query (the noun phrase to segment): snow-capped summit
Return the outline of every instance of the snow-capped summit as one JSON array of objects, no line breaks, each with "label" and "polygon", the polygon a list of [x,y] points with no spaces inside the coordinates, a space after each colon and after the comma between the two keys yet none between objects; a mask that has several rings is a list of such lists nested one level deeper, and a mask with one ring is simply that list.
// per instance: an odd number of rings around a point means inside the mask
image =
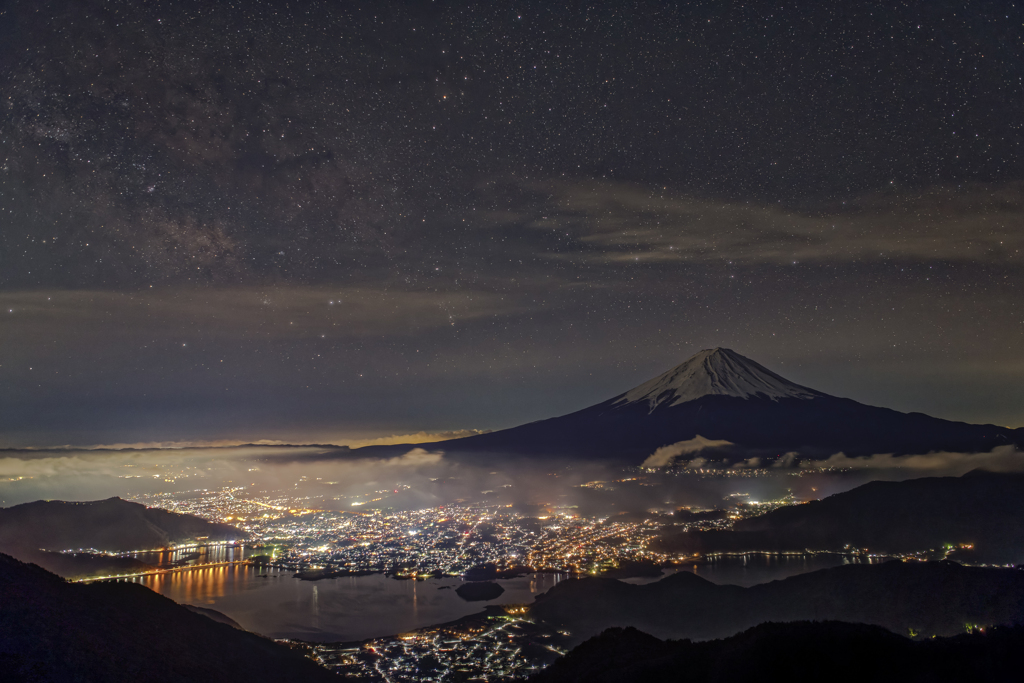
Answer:
[{"label": "snow-capped summit", "polygon": [[762,397],[777,401],[782,398],[812,399],[826,394],[793,383],[763,367],[759,364],[729,349],[715,348],[702,350],[681,364],[623,394],[614,401],[615,406],[647,402],[650,412],[662,405],[675,406],[710,395],[732,396],[741,398]]},{"label": "snow-capped summit", "polygon": [[[635,464],[647,463],[653,455],[671,453],[674,463],[709,450],[724,460],[758,457],[766,467],[784,454],[806,459],[826,459],[840,452],[851,458],[882,453],[901,455],[935,452],[988,452],[1001,445],[1024,449],[1024,430],[950,422],[918,413],[907,414],[829,395],[789,381],[730,349],[716,348],[701,351],[675,368],[622,394],[568,414],[460,439],[431,443],[429,449],[443,451],[446,457],[558,457]],[[415,448],[411,445],[365,447],[360,453],[394,457]]]}]

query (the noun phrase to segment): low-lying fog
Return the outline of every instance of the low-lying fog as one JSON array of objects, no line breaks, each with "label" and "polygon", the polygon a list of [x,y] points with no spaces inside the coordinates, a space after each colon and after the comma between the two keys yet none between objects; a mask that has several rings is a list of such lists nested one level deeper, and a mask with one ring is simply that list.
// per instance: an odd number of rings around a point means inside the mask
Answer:
[{"label": "low-lying fog", "polygon": [[740,462],[727,466],[694,458],[688,467],[659,471],[547,460],[542,462],[506,461],[493,457],[477,462],[453,461],[427,445],[388,459],[360,459],[345,451],[306,447],[255,447],[116,450],[7,451],[0,456],[0,506],[6,507],[38,499],[93,500],[116,496],[128,499],[152,493],[184,493],[195,490],[242,487],[253,495],[278,494],[308,501],[305,506],[333,510],[417,509],[455,502],[486,502],[516,506],[525,512],[562,508],[588,516],[667,512],[680,507],[721,508],[739,500],[772,500],[791,494],[796,501],[819,498],[854,487],[872,479],[902,479],[939,475],[958,475],[976,467],[1005,470],[1020,468],[1021,454],[1008,447],[983,454],[944,453],[896,458],[884,455],[855,459],[839,455],[821,463],[797,463],[785,468],[757,469],[754,462]]}]

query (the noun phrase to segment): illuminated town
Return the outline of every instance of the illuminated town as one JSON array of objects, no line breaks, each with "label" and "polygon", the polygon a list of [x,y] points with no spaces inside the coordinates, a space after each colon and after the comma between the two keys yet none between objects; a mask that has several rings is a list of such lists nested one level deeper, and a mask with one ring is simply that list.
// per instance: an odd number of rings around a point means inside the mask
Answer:
[{"label": "illuminated town", "polygon": [[[653,512],[645,516],[583,516],[572,506],[547,506],[531,515],[516,511],[512,505],[489,502],[460,502],[413,510],[388,509],[389,498],[403,492],[398,488],[365,491],[344,499],[345,510],[321,509],[322,500],[296,493],[302,489],[256,492],[242,486],[134,496],[138,502],[235,526],[248,534],[245,551],[232,555],[200,553],[174,555],[186,559],[178,569],[188,568],[187,558],[234,557],[238,563],[256,563],[310,580],[381,572],[394,579],[419,581],[458,576],[469,580],[509,578],[535,572],[565,575],[598,575],[656,578],[664,567],[678,566],[687,558],[656,552],[649,547],[650,541],[669,530],[728,528],[738,519],[795,503],[791,495],[769,502],[750,500],[750,495],[739,491],[724,497],[719,511],[695,510],[684,516]],[[570,634],[551,631],[532,621],[528,605],[488,605],[479,613],[453,623],[352,643],[294,643],[309,649],[310,656],[351,679],[387,683],[419,681],[511,680],[546,666],[567,649]],[[627,471],[624,480],[584,482],[579,489],[608,492],[621,485],[648,486],[644,472]],[[757,472],[745,471],[736,478],[758,476]]]},{"label": "illuminated town", "polygon": [[[528,515],[511,505],[487,500],[463,501],[412,510],[391,508],[410,487],[401,483],[387,489],[371,489],[334,498],[335,509],[328,509],[323,496],[309,496],[306,476],[290,488],[270,491],[235,485],[132,497],[140,503],[235,526],[248,534],[247,540],[218,543],[201,540],[176,548],[132,554],[156,566],[156,572],[176,572],[222,565],[256,565],[264,570],[309,581],[380,573],[395,580],[422,581],[460,577],[466,581],[505,579],[535,573],[552,574],[554,583],[567,576],[600,575],[623,579],[654,580],[666,569],[680,569],[698,558],[656,551],[651,541],[667,533],[689,530],[729,529],[735,521],[798,502],[791,492],[774,500],[756,500],[751,493],[734,489],[713,509],[680,507],[670,512],[653,508],[643,515],[585,516],[573,504],[535,506]],[[351,679],[380,683],[519,680],[553,661],[570,647],[571,635],[534,622],[528,604],[491,604],[464,618],[403,633],[353,642],[291,642],[323,665]],[[773,474],[762,470],[648,472],[628,467],[620,479],[589,481],[575,486],[583,493],[606,494],[629,487],[654,490],[658,476],[687,476],[729,478],[745,489],[744,480]],[[945,558],[958,549],[950,547],[904,556],[904,560]],[[839,551],[870,563],[882,560],[863,549],[848,547]],[[707,561],[730,553],[713,553],[700,559]]]},{"label": "illuminated town", "polygon": [[351,679],[379,683],[412,683],[418,681],[450,682],[472,680],[502,681],[524,676],[549,664],[567,650],[567,634],[544,629],[530,620],[525,607],[511,605],[498,608],[489,608],[484,614],[471,616],[456,623],[423,629],[412,633],[348,644],[319,644],[311,647],[312,656],[326,666]]},{"label": "illuminated town", "polygon": [[162,496],[140,502],[232,524],[250,534],[250,542],[267,545],[275,566],[298,570],[325,569],[353,572],[386,572],[400,578],[426,578],[430,576],[461,575],[471,568],[491,563],[500,571],[529,567],[533,570],[590,573],[613,567],[621,560],[662,562],[670,559],[647,551],[644,544],[660,532],[663,524],[652,522],[620,522],[602,518],[587,519],[568,513],[530,517],[511,511],[508,507],[479,504],[451,504],[421,510],[397,512],[378,510],[364,512],[326,511],[301,507],[303,501],[280,498],[253,499],[235,497],[231,488],[181,500]]},{"label": "illuminated town", "polygon": [[[585,517],[570,508],[548,507],[541,513],[530,515],[515,511],[512,505],[461,502],[415,510],[395,511],[385,507],[387,499],[408,486],[366,492],[347,503],[351,510],[321,510],[309,498],[286,491],[254,493],[241,486],[136,496],[137,502],[236,526],[249,534],[248,545],[264,546],[265,563],[284,569],[295,570],[307,578],[354,573],[386,573],[396,578],[423,580],[430,577],[463,576],[471,569],[491,565],[498,576],[538,571],[578,574],[600,574],[624,564],[660,566],[686,559],[650,550],[649,542],[669,529],[726,529],[736,520],[795,502],[791,496],[769,502],[751,501],[746,493],[733,493],[722,502],[729,514],[685,521],[668,514],[652,514],[643,519],[626,515]],[[593,481],[579,488],[612,490],[620,482],[646,485],[635,476],[615,482]]]}]

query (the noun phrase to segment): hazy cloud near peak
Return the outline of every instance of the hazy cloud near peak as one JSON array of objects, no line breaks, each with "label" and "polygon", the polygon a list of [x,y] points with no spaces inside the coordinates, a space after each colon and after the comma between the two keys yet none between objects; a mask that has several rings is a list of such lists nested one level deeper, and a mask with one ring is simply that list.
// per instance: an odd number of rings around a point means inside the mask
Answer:
[{"label": "hazy cloud near peak", "polygon": [[[692,455],[708,449],[731,446],[731,442],[724,440],[710,440],[698,435],[694,439],[682,441],[659,448],[643,462],[642,466],[654,468],[659,467],[666,467],[672,465],[676,459],[683,455]],[[690,465],[698,461],[702,464],[707,461],[701,458],[692,459]]]},{"label": "hazy cloud near peak", "polygon": [[380,461],[381,464],[388,467],[416,467],[435,466],[441,463],[444,456],[443,451],[436,451],[432,452],[421,448],[415,448],[402,455]]}]

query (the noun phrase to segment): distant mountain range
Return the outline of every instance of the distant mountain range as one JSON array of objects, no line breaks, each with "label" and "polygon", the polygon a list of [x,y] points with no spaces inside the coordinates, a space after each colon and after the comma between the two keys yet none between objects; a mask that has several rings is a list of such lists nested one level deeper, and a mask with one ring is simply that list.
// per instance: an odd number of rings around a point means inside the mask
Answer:
[{"label": "distant mountain range", "polygon": [[78,549],[117,552],[163,548],[176,543],[200,540],[212,542],[245,539],[246,533],[229,525],[209,522],[199,517],[153,508],[116,498],[85,502],[38,501],[0,509],[0,550],[24,561],[33,562],[65,577],[123,574],[146,569],[148,565],[129,558],[115,558],[84,552],[74,554],[53,552]]},{"label": "distant mountain range", "polygon": [[[852,457],[878,453],[917,454],[935,451],[985,452],[1002,445],[1024,446],[1024,429],[969,424],[870,406],[798,385],[729,349],[717,348],[701,351],[677,367],[626,392],[598,404],[570,414],[484,434],[432,443],[427,447],[458,456],[488,455],[561,456],[573,458],[610,460],[639,464],[661,447],[702,439],[697,446],[715,441],[711,457],[725,458],[756,455],[769,459],[790,453],[806,458],[819,458],[842,452]],[[411,444],[403,446],[372,446],[355,450],[359,455],[390,454],[415,446]]]},{"label": "distant mountain range", "polygon": [[0,553],[0,679],[14,683],[73,681],[84,683],[191,683],[195,681],[217,681],[221,683],[252,683],[256,681],[307,682],[338,681],[337,676],[287,646],[217,621],[178,604],[140,585],[129,583],[71,584],[42,569]]},{"label": "distant mountain range", "polygon": [[908,562],[892,561],[881,564],[857,564],[816,571],[746,588],[714,584],[685,570],[648,585],[635,585],[604,578],[569,579],[561,582],[536,598],[530,609],[531,616],[548,626],[569,631],[576,643],[613,626],[632,626],[660,638],[709,639],[727,637],[764,622],[776,622],[833,620],[878,625],[896,633],[947,636],[963,633],[966,624],[988,626],[1024,624],[1024,570],[998,568],[968,567],[952,562]]},{"label": "distant mountain range", "polygon": [[585,642],[530,679],[529,683],[618,683],[622,681],[642,681],[646,683],[724,683],[736,681],[786,681],[791,683],[846,682],[899,682],[960,683],[964,681],[1011,681],[1020,678],[1019,654],[1024,647],[1024,627],[991,629],[947,638],[912,640],[875,626],[826,621],[822,622],[765,623],[730,638],[705,642],[663,641],[632,628],[613,628]]},{"label": "distant mountain range", "polygon": [[847,545],[880,553],[907,553],[964,544],[973,546],[970,551],[957,551],[958,556],[976,563],[1005,564],[1024,564],[1024,475],[986,472],[978,470],[959,477],[932,477],[896,482],[874,481],[818,501],[778,509],[760,516],[737,521],[730,531],[696,531],[664,536],[654,543],[653,548],[666,552],[700,553],[746,551],[837,550]]}]

